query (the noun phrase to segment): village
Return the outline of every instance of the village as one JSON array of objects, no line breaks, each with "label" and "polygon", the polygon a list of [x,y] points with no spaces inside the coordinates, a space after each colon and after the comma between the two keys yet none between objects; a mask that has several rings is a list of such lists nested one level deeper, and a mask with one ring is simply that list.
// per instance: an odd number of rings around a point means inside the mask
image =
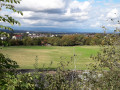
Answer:
[{"label": "village", "polygon": [[[10,39],[21,40],[26,37],[34,38],[47,37],[61,37],[65,35],[83,35],[87,37],[94,37],[96,33],[50,33],[36,32],[31,32],[28,31],[24,32],[19,32],[13,33],[9,33]],[[8,38],[6,34],[4,35],[1,34],[0,37],[1,40],[6,40]]]},{"label": "village", "polygon": [[[17,40],[17,39],[21,40],[25,37],[35,38],[44,37],[55,37],[56,36],[57,38],[58,34],[54,34],[42,33],[33,33],[28,32],[24,33],[15,33],[9,34],[12,40],[13,39]],[[5,35],[1,35],[0,38],[2,40],[6,40],[8,37]]]}]

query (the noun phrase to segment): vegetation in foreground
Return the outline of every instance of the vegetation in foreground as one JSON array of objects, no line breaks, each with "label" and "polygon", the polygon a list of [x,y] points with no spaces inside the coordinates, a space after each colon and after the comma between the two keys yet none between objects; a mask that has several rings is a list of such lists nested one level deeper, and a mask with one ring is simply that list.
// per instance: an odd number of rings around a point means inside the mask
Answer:
[{"label": "vegetation in foreground", "polygon": [[[13,69],[17,68],[12,66],[16,65],[16,63],[8,62],[2,62],[1,64],[3,67],[2,66],[3,70],[5,66],[6,70],[7,68],[9,69],[7,73],[6,71],[1,73],[1,74],[5,76],[1,77],[0,84],[0,89],[5,90],[17,90],[15,89],[24,90],[22,89],[27,90],[90,90],[88,89],[97,90],[119,90],[120,88],[120,62],[119,64],[120,58],[119,59],[120,53],[120,49],[119,44],[116,43],[115,45],[104,47],[103,48],[101,53],[98,53],[96,57],[93,56],[93,60],[100,63],[92,64],[91,64],[92,69],[90,71],[78,73],[74,70],[72,71],[68,69],[65,69],[65,67],[69,66],[70,63],[68,62],[60,62],[60,66],[57,67],[57,72],[52,74],[50,73],[41,72],[40,74],[37,70],[38,70],[37,66],[37,62],[35,63],[36,67],[36,71],[34,73],[18,74],[14,73],[16,72],[10,73],[8,73],[10,69],[10,68]],[[5,56],[1,54],[0,60],[4,61],[4,60],[8,61],[12,61],[11,60],[4,57]],[[106,71],[103,69],[105,68],[109,69]],[[111,38],[113,39],[112,41],[115,39]],[[118,39],[117,37],[116,39]],[[7,64],[8,63],[10,64]]]},{"label": "vegetation in foreground", "polygon": [[[20,66],[20,68],[25,69],[34,69],[34,65],[33,64],[35,63],[35,59],[39,60],[38,61],[38,66],[39,68],[43,68],[44,65],[44,68],[53,69],[55,69],[58,65],[59,62],[63,61],[67,61],[71,62],[71,65],[67,68],[71,69],[74,69],[74,61],[70,59],[75,53],[76,57],[75,55],[76,63],[75,61],[76,66],[76,69],[81,70],[86,70],[88,68],[87,65],[88,64],[93,63],[95,62],[90,59],[91,54],[92,55],[96,55],[97,53],[100,49],[100,47],[98,46],[80,46],[68,47],[64,47],[48,46],[17,46],[13,47],[5,47],[1,50],[1,54],[2,53],[18,63]],[[37,55],[37,59],[36,57]]]},{"label": "vegetation in foreground", "polygon": [[[67,70],[64,69],[65,66],[68,66],[68,63],[61,62],[60,65],[62,66],[58,66],[57,71],[55,74],[38,73],[36,67],[36,73],[34,74],[30,73],[32,74],[26,73],[28,74],[18,74],[13,71],[18,67],[18,66],[16,62],[8,58],[7,58],[2,54],[0,54],[0,89],[3,90],[85,90],[83,89],[88,90],[90,89],[95,90],[120,90],[120,45],[120,35],[115,34],[115,35],[108,37],[108,38],[111,42],[110,41],[111,45],[112,46],[104,47],[101,53],[97,53],[99,54],[95,57],[93,57],[93,60],[100,62],[92,65],[93,69],[92,70],[82,74],[79,73],[78,75],[75,73],[74,72],[76,71],[70,72],[69,69]],[[6,21],[10,23],[14,24],[14,19],[13,21],[12,17],[6,20],[4,17],[4,19],[1,17],[4,22]],[[2,6],[6,6],[9,9],[13,10],[15,13],[16,11],[12,5],[5,4]],[[14,0],[6,0],[6,2],[11,2],[11,3],[15,2],[16,3],[21,3]],[[104,72],[104,68],[108,68],[108,70]],[[4,26],[0,26],[1,27],[11,29],[9,28]],[[2,0],[3,2],[5,1],[3,0]],[[11,21],[12,18],[12,23]],[[119,20],[118,23],[119,25]],[[20,13],[19,11],[18,13]],[[37,62],[37,59],[36,60]],[[37,63],[36,64],[37,66]]]}]

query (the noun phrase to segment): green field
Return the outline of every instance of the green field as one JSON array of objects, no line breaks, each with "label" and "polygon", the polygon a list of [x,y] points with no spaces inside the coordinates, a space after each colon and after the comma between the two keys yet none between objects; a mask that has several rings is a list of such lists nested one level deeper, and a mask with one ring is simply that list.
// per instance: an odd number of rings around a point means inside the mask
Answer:
[{"label": "green field", "polygon": [[[38,64],[39,68],[43,68],[43,66],[46,68],[55,68],[59,65],[58,63],[62,61],[71,61],[71,66],[70,64],[69,68],[71,69],[74,69],[74,62],[70,60],[72,59],[71,58],[74,54],[74,52],[77,56],[75,57],[76,63],[75,61],[76,65],[76,69],[83,70],[87,69],[88,66],[85,65],[92,63],[93,63],[95,62],[91,59],[90,58],[91,55],[96,55],[97,53],[100,49],[100,47],[98,46],[82,46],[66,47],[49,46],[17,46],[13,47],[5,47],[2,49],[0,51],[1,52],[7,56],[8,57],[15,61],[17,61],[17,62],[20,66],[20,68],[25,69],[33,69],[34,67],[35,60],[37,55],[38,59]],[[52,65],[50,65],[50,64],[52,60]]]}]

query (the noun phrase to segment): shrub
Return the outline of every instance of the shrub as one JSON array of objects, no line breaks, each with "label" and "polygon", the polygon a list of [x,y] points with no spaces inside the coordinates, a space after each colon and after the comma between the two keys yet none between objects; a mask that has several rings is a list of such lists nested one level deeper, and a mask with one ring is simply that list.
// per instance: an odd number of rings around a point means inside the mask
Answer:
[{"label": "shrub", "polygon": [[4,79],[7,79],[5,78],[10,79],[9,76],[11,76],[15,74],[16,73],[14,73],[16,68],[18,68],[18,66],[16,62],[10,59],[5,57],[1,52],[0,55],[0,89],[5,88],[5,85],[9,82]]},{"label": "shrub", "polygon": [[87,74],[85,74],[86,80],[84,81],[87,88],[91,88],[93,90],[119,90],[120,88],[120,36],[117,34],[113,34],[115,35],[110,35],[106,38],[108,38],[108,43],[112,45],[104,46],[103,47],[103,48],[100,53],[97,53],[99,54],[95,57],[92,57],[94,61],[99,63],[93,64],[91,64],[92,68],[92,70]]}]

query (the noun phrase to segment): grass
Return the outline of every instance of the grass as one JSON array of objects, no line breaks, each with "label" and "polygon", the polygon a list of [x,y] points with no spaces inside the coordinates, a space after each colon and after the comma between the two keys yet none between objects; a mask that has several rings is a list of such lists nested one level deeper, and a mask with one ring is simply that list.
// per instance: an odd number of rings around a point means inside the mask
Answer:
[{"label": "grass", "polygon": [[[71,61],[71,58],[74,54],[74,52],[77,56],[75,57],[76,63],[75,61],[76,65],[76,69],[81,70],[86,70],[88,66],[85,65],[92,63],[93,63],[95,62],[91,59],[90,58],[91,55],[96,55],[97,53],[100,49],[100,47],[98,46],[82,46],[66,47],[50,46],[17,46],[13,47],[5,47],[2,49],[0,51],[1,52],[6,55],[10,58],[15,61],[19,64],[21,69],[33,69],[34,67],[35,60],[37,55],[38,57],[38,64],[39,68],[43,68],[44,65],[44,68],[55,68],[59,65],[58,63],[62,61],[70,61],[72,62],[68,68],[70,69],[74,69],[74,63],[75,62]],[[49,64],[52,62],[52,65]]]}]

